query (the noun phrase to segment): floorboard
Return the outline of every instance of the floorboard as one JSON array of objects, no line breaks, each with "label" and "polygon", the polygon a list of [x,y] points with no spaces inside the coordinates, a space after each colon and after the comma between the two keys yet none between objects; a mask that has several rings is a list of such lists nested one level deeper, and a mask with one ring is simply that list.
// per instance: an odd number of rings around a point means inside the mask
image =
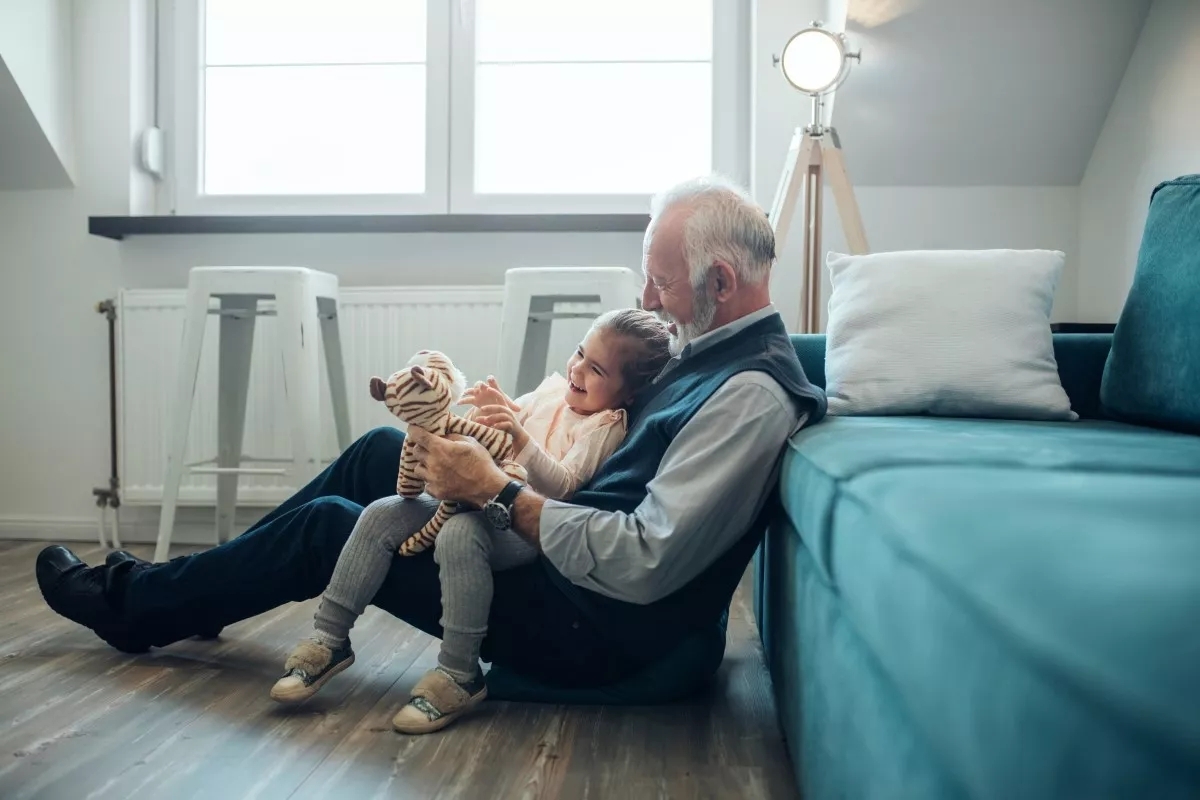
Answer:
[{"label": "floorboard", "polygon": [[[296,799],[303,798],[620,798],[796,798],[791,767],[777,724],[770,683],[748,606],[749,588],[745,583],[734,599],[726,658],[714,687],[699,697],[662,707],[571,707],[489,701],[476,713],[437,735],[403,736],[391,730],[390,720],[422,673],[435,663],[437,641],[374,608],[355,626],[356,663],[300,709],[282,709],[267,696],[288,649],[309,630],[316,601],[291,604],[227,628],[217,641],[191,640],[133,657],[109,648],[87,630],[59,618],[45,606],[33,578],[33,563],[42,543],[0,541],[0,787],[0,797],[97,800],[143,797]],[[105,552],[95,545],[76,550],[89,563],[100,561]],[[138,556],[149,557],[150,547],[133,547]]]}]

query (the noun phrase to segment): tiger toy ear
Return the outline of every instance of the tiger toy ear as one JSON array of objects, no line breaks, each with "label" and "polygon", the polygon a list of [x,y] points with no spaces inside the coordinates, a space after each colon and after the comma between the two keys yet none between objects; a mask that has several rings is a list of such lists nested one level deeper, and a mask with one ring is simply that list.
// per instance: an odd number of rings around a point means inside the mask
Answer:
[{"label": "tiger toy ear", "polygon": [[466,388],[466,380],[461,371],[456,368],[450,358],[440,351],[424,349],[415,353],[405,366],[410,369],[419,366],[424,370],[431,384],[438,383],[437,389],[448,391],[452,404],[458,402]]},{"label": "tiger toy ear", "polygon": [[370,381],[370,394],[374,399],[383,403],[386,399],[386,383],[380,377],[372,377]]},{"label": "tiger toy ear", "polygon": [[419,365],[415,365],[410,368],[410,373],[412,377],[427,389],[433,388],[432,376],[426,372],[424,368]]}]

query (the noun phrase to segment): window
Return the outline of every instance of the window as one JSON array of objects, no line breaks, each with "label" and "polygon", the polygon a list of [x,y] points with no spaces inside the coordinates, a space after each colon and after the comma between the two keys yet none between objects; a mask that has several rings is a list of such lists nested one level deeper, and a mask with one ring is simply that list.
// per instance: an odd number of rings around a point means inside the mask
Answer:
[{"label": "window", "polygon": [[176,0],[165,48],[173,74],[163,103],[174,107],[167,133],[172,166],[169,203],[178,213],[459,213],[644,212],[648,195],[677,179],[715,169],[736,175],[744,173],[742,87],[737,53],[745,28],[737,0],[608,0],[596,4],[550,0]]}]

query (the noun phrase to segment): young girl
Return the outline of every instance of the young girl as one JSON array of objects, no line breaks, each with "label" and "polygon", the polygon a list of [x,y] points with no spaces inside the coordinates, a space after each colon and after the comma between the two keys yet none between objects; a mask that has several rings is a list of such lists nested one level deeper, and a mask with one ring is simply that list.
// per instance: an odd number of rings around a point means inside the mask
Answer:
[{"label": "young girl", "polygon": [[[530,487],[546,497],[566,500],[593,475],[600,463],[618,447],[626,434],[626,408],[670,359],[668,329],[651,313],[638,310],[617,310],[599,316],[568,362],[565,376],[554,373],[534,390],[514,401],[505,396],[493,378],[467,389],[460,402],[474,406],[466,416],[512,434],[516,460],[527,469]],[[408,734],[438,730],[481,703],[487,693],[478,661],[492,600],[492,573],[533,561],[538,551],[514,532],[488,530],[482,538],[477,524],[456,524],[451,517],[436,539],[433,551],[441,585],[443,638],[437,668],[425,674],[413,696],[394,718],[395,728]],[[377,501],[365,508],[344,548],[315,615],[313,637],[300,642],[285,661],[285,674],[273,686],[270,696],[281,703],[296,703],[311,697],[331,678],[354,662],[348,633],[382,584],[400,543],[430,519],[438,503],[427,495],[412,500],[393,495]]]}]

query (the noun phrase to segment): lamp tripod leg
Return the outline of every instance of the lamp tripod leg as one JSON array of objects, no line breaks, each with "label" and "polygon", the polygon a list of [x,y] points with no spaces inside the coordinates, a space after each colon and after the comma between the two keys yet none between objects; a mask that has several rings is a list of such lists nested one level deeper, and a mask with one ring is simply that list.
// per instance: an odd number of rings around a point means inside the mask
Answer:
[{"label": "lamp tripod leg", "polygon": [[822,150],[823,162],[827,168],[828,178],[841,221],[850,253],[854,255],[866,254],[870,252],[861,215],[854,191],[848,176],[842,151],[835,132],[831,130],[831,139]]},{"label": "lamp tripod leg", "polygon": [[823,147],[820,139],[815,139],[805,171],[804,190],[804,227],[801,310],[798,329],[802,333],[819,333],[820,320],[819,303],[821,288],[821,267],[823,208]]},{"label": "lamp tripod leg", "polygon": [[[797,127],[794,132],[777,188],[769,218],[771,222],[775,238],[775,251],[778,256],[782,256],[790,231],[797,204],[802,202],[805,216],[804,236],[806,257],[804,263],[808,264],[807,257],[811,227],[807,222],[811,193],[809,189],[812,161],[817,155],[819,144],[805,128]],[[802,300],[798,330],[804,331],[807,304]],[[802,278],[807,283],[807,268],[802,268]]]},{"label": "lamp tripod leg", "polygon": [[796,127],[784,164],[769,217],[774,231],[776,254],[783,253],[802,186],[805,180],[807,166],[811,160],[815,140],[802,128]]}]

